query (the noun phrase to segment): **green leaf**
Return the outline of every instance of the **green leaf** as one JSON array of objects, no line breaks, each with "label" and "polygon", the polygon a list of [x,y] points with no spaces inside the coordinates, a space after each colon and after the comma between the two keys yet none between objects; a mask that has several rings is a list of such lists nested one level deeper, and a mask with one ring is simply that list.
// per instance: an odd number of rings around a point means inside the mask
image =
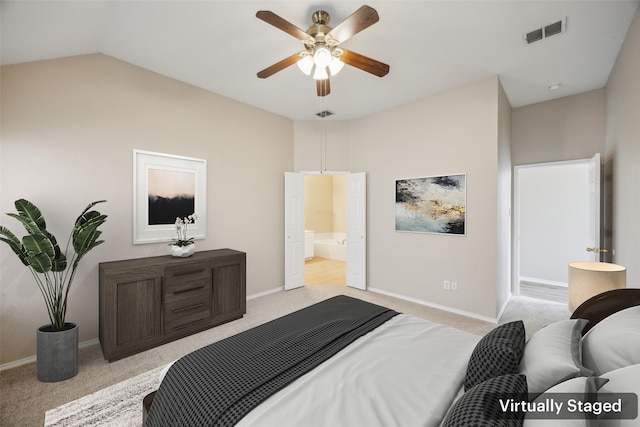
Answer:
[{"label": "green leaf", "polygon": [[46,235],[42,234],[35,234],[31,235],[23,236],[22,244],[26,250],[29,255],[35,255],[40,253],[44,253],[46,255],[50,258],[53,259],[55,255],[55,250],[53,245],[50,239]]},{"label": "green leaf", "polygon": [[66,269],[67,265],[67,259],[65,255],[60,252],[57,252],[54,258],[52,259],[51,264],[51,271],[58,272],[64,271]]},{"label": "green leaf", "polygon": [[44,234],[51,242],[57,254],[60,252],[56,238],[46,230],[46,222],[40,210],[32,203],[24,199],[15,200],[15,206],[19,213],[18,214],[12,213],[7,213],[7,215],[12,217],[21,222],[29,234]]},{"label": "green leaf", "polygon": [[31,218],[23,216],[18,214],[12,213],[7,213],[7,215],[16,219],[22,223],[28,233],[33,234],[42,234],[42,230],[40,228]]},{"label": "green leaf", "polygon": [[51,270],[51,258],[47,256],[47,255],[43,253],[33,255],[29,256],[26,259],[30,266],[38,273],[45,273]]},{"label": "green leaf", "polygon": [[37,225],[38,228],[42,231],[46,230],[46,223],[39,209],[32,203],[25,199],[20,199],[15,201],[15,205],[16,209],[23,218],[27,218]]},{"label": "green leaf", "polygon": [[72,235],[72,241],[74,249],[78,255],[79,259],[96,246],[102,242],[97,241],[102,232],[98,230],[98,227],[106,221],[107,216],[95,211],[89,211],[90,208],[95,205],[105,201],[98,201],[90,204],[87,207],[77,219]]},{"label": "green leaf", "polygon": [[75,250],[79,257],[82,256],[88,252],[94,247],[97,246],[97,240],[102,233],[97,228],[102,222],[90,226],[84,227],[79,227],[74,230],[73,239],[73,246]]},{"label": "green leaf", "polygon": [[6,237],[0,237],[0,241],[7,243],[12,250],[19,258],[23,264],[28,266],[28,262],[26,260],[27,255],[26,251],[16,236],[9,230],[5,226],[0,226],[0,234]]},{"label": "green leaf", "polygon": [[[107,201],[105,200],[98,200],[100,201],[95,201],[90,203],[82,212],[78,217],[75,222],[75,226],[79,225],[84,224],[91,215],[100,215],[100,213],[96,211],[90,212],[88,215],[87,213],[92,207],[100,203],[103,203]],[[106,218],[106,214],[104,217]]]}]

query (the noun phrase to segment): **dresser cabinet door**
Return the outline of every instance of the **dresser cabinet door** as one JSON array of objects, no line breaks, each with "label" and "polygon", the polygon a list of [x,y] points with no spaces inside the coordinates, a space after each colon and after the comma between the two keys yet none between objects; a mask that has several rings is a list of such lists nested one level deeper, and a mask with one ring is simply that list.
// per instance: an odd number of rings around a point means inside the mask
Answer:
[{"label": "dresser cabinet door", "polygon": [[146,273],[138,272],[138,273],[112,277],[108,278],[103,289],[106,304],[102,308],[104,317],[111,320],[108,325],[102,333],[101,341],[105,355],[110,360],[114,360],[150,347],[162,341],[163,337],[161,320],[162,316],[162,275],[158,272],[150,272]]},{"label": "dresser cabinet door", "polygon": [[246,311],[245,261],[245,257],[236,257],[233,261],[214,263],[212,269],[213,298],[214,316],[214,323],[221,323],[241,317]]}]

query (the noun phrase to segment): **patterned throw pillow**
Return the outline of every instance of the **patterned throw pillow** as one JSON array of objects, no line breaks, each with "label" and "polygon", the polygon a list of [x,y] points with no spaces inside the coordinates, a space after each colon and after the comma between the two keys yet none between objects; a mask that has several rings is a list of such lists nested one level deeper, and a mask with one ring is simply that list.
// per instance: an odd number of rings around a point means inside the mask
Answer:
[{"label": "patterned throw pillow", "polygon": [[470,359],[464,381],[465,391],[491,378],[503,375],[518,373],[518,368],[524,352],[525,340],[525,329],[522,321],[515,321],[500,326],[491,331],[482,338],[475,347]]},{"label": "patterned throw pillow", "polygon": [[502,410],[499,400],[513,399],[517,401],[527,400],[527,385],[525,375],[506,375],[490,379],[474,387],[468,391],[454,404],[440,427],[517,427],[522,426],[524,413],[509,413]]}]

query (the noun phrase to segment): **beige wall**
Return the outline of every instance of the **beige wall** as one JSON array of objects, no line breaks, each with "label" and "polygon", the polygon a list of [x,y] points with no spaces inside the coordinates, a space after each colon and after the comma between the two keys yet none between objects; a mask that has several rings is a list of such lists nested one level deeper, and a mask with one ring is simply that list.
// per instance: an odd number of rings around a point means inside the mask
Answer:
[{"label": "beige wall", "polygon": [[295,140],[294,157],[295,171],[348,171],[350,167],[349,160],[350,122],[335,120],[315,120],[311,121],[294,121],[294,136]]},{"label": "beige wall", "polygon": [[[367,172],[368,246],[368,284],[371,288],[494,319],[497,315],[498,247],[497,234],[498,200],[498,78],[494,77],[457,88],[353,122],[351,126],[350,166],[353,171]],[[395,179],[454,174],[467,174],[467,236],[461,236],[396,232],[394,227]],[[443,290],[443,280],[457,281],[459,290],[455,292]]]},{"label": "beige wall", "polygon": [[519,165],[591,158],[596,153],[604,153],[605,123],[604,109],[605,93],[604,88],[572,96],[512,109],[512,130],[511,153],[513,165]]},{"label": "beige wall", "polygon": [[333,232],[346,233],[346,179],[345,175],[310,175],[305,175],[305,230],[310,230],[319,233],[329,233]]},{"label": "beige wall", "polygon": [[[293,168],[293,122],[278,116],[147,71],[104,55],[89,55],[2,67],[2,114],[0,172],[0,212],[14,212],[13,201],[23,197],[31,200],[41,208],[52,232],[65,241],[72,222],[89,201],[106,198],[109,203],[99,206],[109,217],[103,228],[105,243],[86,256],[82,263],[70,297],[68,320],[79,324],[81,343],[98,337],[98,262],[167,254],[166,243],[132,245],[132,150],[139,149],[206,159],[208,163],[207,202],[208,236],[196,242],[198,250],[228,247],[247,252],[247,291],[249,295],[283,286],[283,172]],[[35,355],[35,330],[48,321],[42,299],[29,273],[5,244],[0,244],[0,365]],[[20,229],[18,222],[2,215],[0,222],[16,232]]]},{"label": "beige wall", "polygon": [[334,214],[333,207],[333,181],[331,176],[321,175],[305,175],[305,230],[310,230],[316,233],[329,233],[333,231]]},{"label": "beige wall", "polygon": [[627,267],[627,287],[640,287],[640,222],[637,217],[640,210],[640,199],[638,187],[640,180],[640,86],[638,78],[640,74],[640,9],[635,15],[606,87],[606,143],[605,166],[606,187],[605,200],[610,209],[605,215],[610,215],[613,227],[604,234],[612,240],[604,243],[615,250],[613,261]]}]

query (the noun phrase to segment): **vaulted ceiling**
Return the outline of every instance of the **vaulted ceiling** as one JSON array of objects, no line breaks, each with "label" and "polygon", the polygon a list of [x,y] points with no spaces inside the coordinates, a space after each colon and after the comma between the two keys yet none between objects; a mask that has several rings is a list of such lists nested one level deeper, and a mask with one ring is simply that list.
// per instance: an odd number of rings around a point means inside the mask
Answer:
[{"label": "vaulted ceiling", "polygon": [[[341,46],[390,65],[389,75],[380,78],[348,66],[331,80],[331,95],[317,97],[314,81],[294,65],[266,79],[258,79],[255,73],[304,48],[303,43],[255,17],[257,10],[269,10],[304,30],[311,24],[311,14],[317,10],[326,10],[331,16],[330,26],[335,26],[364,3],[349,1],[305,1],[129,0],[1,1],[1,59],[2,65],[100,52],[130,63],[295,120],[314,120],[318,111],[331,110],[335,120],[349,120],[371,114],[476,80],[499,75],[511,105],[517,107],[600,88],[605,85],[639,2],[622,0],[551,1],[531,0],[496,1],[484,0],[373,1],[365,3],[378,11],[380,21],[349,39]],[[566,31],[531,44],[524,43],[524,34],[560,20],[566,20]],[[557,90],[548,89],[553,84],[560,84]]]}]

